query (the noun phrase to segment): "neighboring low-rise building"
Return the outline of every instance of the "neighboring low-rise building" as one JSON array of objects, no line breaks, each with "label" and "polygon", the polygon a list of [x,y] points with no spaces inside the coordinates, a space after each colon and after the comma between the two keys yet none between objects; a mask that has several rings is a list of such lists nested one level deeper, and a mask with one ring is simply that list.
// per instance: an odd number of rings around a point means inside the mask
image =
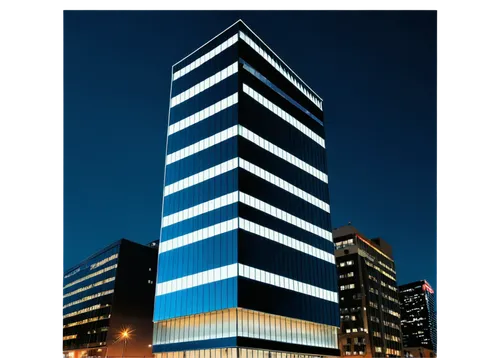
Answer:
[{"label": "neighboring low-rise building", "polygon": [[[151,349],[153,328],[152,322],[155,288],[158,247],[158,241],[145,245],[138,244],[122,238],[65,272],[63,287],[63,355],[69,358],[122,356],[122,352],[127,356],[152,357]],[[128,336],[126,342],[119,335],[126,331]]]}]

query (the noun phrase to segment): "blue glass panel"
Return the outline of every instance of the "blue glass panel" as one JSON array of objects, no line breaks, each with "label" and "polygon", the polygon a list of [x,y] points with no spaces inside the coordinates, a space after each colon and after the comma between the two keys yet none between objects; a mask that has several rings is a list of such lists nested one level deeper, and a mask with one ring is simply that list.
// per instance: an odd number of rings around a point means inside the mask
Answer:
[{"label": "blue glass panel", "polygon": [[172,97],[173,97],[210,77],[216,73],[221,71],[229,66],[238,60],[237,45],[235,44],[195,69],[180,77],[172,83]]},{"label": "blue glass panel", "polygon": [[246,231],[240,230],[238,244],[239,252],[238,259],[240,263],[295,280],[333,291],[337,290],[335,283],[329,275],[324,275],[329,271],[333,271],[336,265],[307,254]]},{"label": "blue glass panel", "polygon": [[247,62],[240,58],[239,62],[243,64],[243,68],[262,82],[278,94],[284,98],[303,112],[323,127],[323,122],[320,120],[305,108],[292,98],[276,86],[264,76],[253,68]]},{"label": "blue glass panel", "polygon": [[235,136],[195,154],[173,163],[166,166],[166,170],[165,185],[168,185],[212,167],[233,158],[237,157],[237,136]]},{"label": "blue glass panel", "polygon": [[[213,311],[217,306],[215,301],[216,287],[221,287],[221,281],[215,282],[172,293],[155,297],[155,313],[154,317],[155,321],[163,320],[183,316],[190,314],[196,314]],[[186,301],[188,296],[197,296],[197,298],[203,297],[207,303],[201,307],[198,305],[191,305],[189,306],[179,304],[182,300]],[[227,292],[227,300],[234,302],[237,293],[234,289]],[[237,280],[237,277],[227,279],[228,283]],[[165,309],[165,307],[177,307],[173,310],[169,309]],[[229,283],[227,287],[232,287]],[[161,304],[160,301],[164,301]],[[234,305],[229,307],[235,307]]]},{"label": "blue glass panel", "polygon": [[244,204],[240,203],[239,206],[239,216],[253,222],[276,231],[280,233],[291,237],[332,254],[334,253],[333,243],[325,239],[279,219]]},{"label": "blue glass panel", "polygon": [[238,26],[232,26],[217,36],[206,43],[202,44],[202,46],[194,51],[178,62],[172,66],[172,72],[174,73],[200,58],[204,55],[209,53],[213,49],[214,49],[225,41],[233,36],[233,35],[238,33]]},{"label": "blue glass panel", "polygon": [[329,195],[328,184],[316,178],[308,173],[267,151],[259,147],[243,137],[238,137],[238,152],[240,157],[279,177],[284,180],[323,201],[329,204]]},{"label": "blue glass panel", "polygon": [[[189,266],[172,265],[172,269],[158,274],[158,283],[175,279],[181,277],[228,265],[236,262],[236,257],[235,253],[221,253],[220,248],[229,244],[236,245],[236,232],[231,231],[211,238],[200,241],[169,251],[160,254],[158,260],[160,268],[168,265],[174,260],[179,260],[182,262],[190,262]],[[214,254],[209,255],[210,251]]]},{"label": "blue glass panel", "polygon": [[231,76],[194,96],[170,109],[170,119],[169,124],[175,123],[193,114],[202,110],[215,103],[237,92],[238,88],[238,77],[236,73]]},{"label": "blue glass panel", "polygon": [[[326,173],[326,153],[324,148],[311,138],[307,136],[299,130],[246,94],[242,94],[238,104],[240,109],[239,123],[244,127],[305,162],[315,168]],[[269,100],[275,102],[272,96]]]},{"label": "blue glass panel", "polygon": [[254,175],[246,170],[239,169],[240,183],[240,190],[245,193],[276,207],[325,230],[331,231],[330,214],[322,209],[289,192],[284,190],[269,182]]},{"label": "blue glass panel", "polygon": [[[327,307],[330,306],[333,312],[340,310],[337,303],[318,298],[293,291],[251,280],[243,277],[238,277],[238,289],[239,307],[246,308],[258,311],[310,321],[325,324],[339,326],[338,318],[333,315],[327,315],[328,310]],[[255,292],[258,292],[259,297],[265,297],[265,299],[256,299]]]},{"label": "blue glass panel", "polygon": [[169,136],[168,139],[168,153],[172,153],[211,136],[216,134],[237,124],[238,106],[239,105],[235,104],[203,120]]},{"label": "blue glass panel", "polygon": [[235,169],[208,180],[182,190],[167,196],[164,199],[163,215],[166,216],[172,214],[222,196],[238,190],[238,184],[236,180],[237,172]]}]

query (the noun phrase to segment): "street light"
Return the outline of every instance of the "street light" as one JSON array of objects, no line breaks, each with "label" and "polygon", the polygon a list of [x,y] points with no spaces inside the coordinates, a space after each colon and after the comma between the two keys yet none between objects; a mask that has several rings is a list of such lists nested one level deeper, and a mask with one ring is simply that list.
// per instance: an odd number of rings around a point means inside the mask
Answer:
[{"label": "street light", "polygon": [[127,340],[129,337],[129,333],[128,329],[126,329],[121,332],[121,338],[123,341],[124,342],[122,350],[122,358],[124,357],[124,353],[126,346]]}]

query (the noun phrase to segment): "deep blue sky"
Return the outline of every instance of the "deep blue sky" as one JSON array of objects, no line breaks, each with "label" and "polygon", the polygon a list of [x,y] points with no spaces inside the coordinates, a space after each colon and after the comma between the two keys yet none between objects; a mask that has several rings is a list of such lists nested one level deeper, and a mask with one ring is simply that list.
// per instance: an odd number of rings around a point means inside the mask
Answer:
[{"label": "deep blue sky", "polygon": [[65,12],[64,25],[64,269],[69,268],[99,249],[123,237],[143,243],[157,239],[160,233],[164,152],[169,96],[171,66],[240,18],[258,34],[324,101],[333,227],[351,223],[369,237],[381,236],[392,245],[398,272],[398,285],[425,278],[436,288],[436,12],[232,12],[144,12]]}]

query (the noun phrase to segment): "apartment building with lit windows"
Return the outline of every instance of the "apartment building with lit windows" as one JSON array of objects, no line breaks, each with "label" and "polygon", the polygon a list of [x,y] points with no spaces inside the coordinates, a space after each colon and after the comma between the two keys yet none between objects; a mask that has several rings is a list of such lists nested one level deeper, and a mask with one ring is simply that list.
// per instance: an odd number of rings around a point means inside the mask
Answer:
[{"label": "apartment building with lit windows", "polygon": [[342,356],[367,357],[400,357],[402,353],[402,342],[398,290],[396,282],[396,270],[390,245],[380,238],[368,239],[353,226],[349,225],[332,230],[336,247],[335,254],[338,278],[340,302],[340,321],[339,346]]},{"label": "apartment building with lit windows", "polygon": [[325,357],[338,356],[337,331],[339,324],[337,283],[333,241],[331,233],[329,196],[322,100],[249,28],[240,20],[173,66],[166,154],[163,212],[154,315],[153,351],[157,358],[200,357],[262,358]]},{"label": "apartment building with lit windows", "polygon": [[[96,253],[64,273],[63,288],[63,353],[66,358],[121,356],[123,351],[129,356],[152,357],[151,349],[153,325],[152,321],[159,240],[146,245],[139,244],[125,239],[121,239]],[[124,347],[124,342],[117,339],[120,333],[127,329],[131,334]]]},{"label": "apartment building with lit windows", "polygon": [[434,357],[437,353],[437,332],[434,290],[425,279],[399,286],[399,294],[401,309],[401,321],[404,350],[412,354],[416,357],[419,357],[421,351],[423,357]]}]

